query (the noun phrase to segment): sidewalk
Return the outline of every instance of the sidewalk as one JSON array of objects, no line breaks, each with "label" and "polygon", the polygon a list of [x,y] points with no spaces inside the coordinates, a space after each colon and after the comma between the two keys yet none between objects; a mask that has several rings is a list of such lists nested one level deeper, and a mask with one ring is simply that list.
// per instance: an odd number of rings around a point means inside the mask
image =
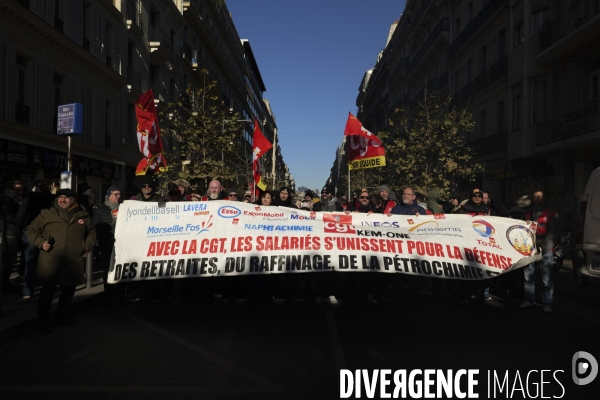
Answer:
[{"label": "sidewalk", "polygon": [[[28,299],[23,299],[20,293],[2,295],[0,313],[0,346],[5,342],[32,331],[37,332],[37,318],[36,314],[38,301],[39,287],[38,287],[34,296]],[[99,302],[99,294],[103,293],[102,272],[94,266],[93,280],[93,284],[91,288],[86,288],[85,285],[78,286],[71,307],[71,311],[77,313],[88,308],[96,306]],[[60,286],[54,296],[52,310],[52,314],[54,314],[60,291]],[[14,273],[12,277],[16,277]]]}]

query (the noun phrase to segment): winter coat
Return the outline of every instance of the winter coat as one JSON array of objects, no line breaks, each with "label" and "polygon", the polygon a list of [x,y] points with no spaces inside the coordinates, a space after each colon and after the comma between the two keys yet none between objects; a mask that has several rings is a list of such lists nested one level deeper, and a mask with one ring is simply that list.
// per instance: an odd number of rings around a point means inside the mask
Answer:
[{"label": "winter coat", "polygon": [[550,252],[560,240],[560,219],[556,207],[545,202],[538,205],[532,205],[525,213],[523,218],[527,221],[533,221],[537,223],[536,240],[536,246],[541,248],[543,254]]},{"label": "winter coat", "polygon": [[163,202],[165,201],[164,197],[163,197],[159,195],[155,192],[153,192],[151,196],[147,199],[144,197],[143,193],[141,193],[137,195],[135,200],[139,201],[152,202]]},{"label": "winter coat", "polygon": [[118,207],[114,210],[105,204],[103,204],[96,208],[91,220],[91,224],[95,229],[98,242],[102,245],[112,245],[114,242],[114,233],[116,222],[116,218],[113,218],[113,212],[118,213]]},{"label": "winter coat", "polygon": [[338,201],[336,197],[333,197],[332,199],[326,202],[320,202],[321,204],[321,208],[320,210],[316,210],[314,211],[335,212],[339,212],[343,211],[343,207],[342,206]]},{"label": "winter coat", "polygon": [[16,216],[18,212],[20,204],[22,200],[14,191],[10,189],[5,189],[4,196],[0,204],[0,216],[3,220],[4,224],[3,231],[3,235],[12,237],[20,236],[16,221]]},{"label": "winter coat", "polygon": [[[62,286],[71,286],[84,284],[84,256],[93,250],[96,240],[95,230],[91,225],[89,215],[81,206],[77,205],[69,212],[68,217],[59,211],[56,199],[52,207],[41,211],[40,215],[26,228],[26,234],[30,242],[35,246],[41,249],[44,243],[52,236],[54,240],[53,247],[48,251],[41,250],[39,257],[37,269],[37,276],[40,284],[57,283]],[[67,217],[68,221],[63,216]]]},{"label": "winter coat", "polygon": [[478,205],[469,200],[458,210],[457,214],[467,214],[472,216],[485,215],[490,215],[490,210],[488,206],[482,202]]},{"label": "winter coat", "polygon": [[393,208],[391,213],[397,215],[416,215],[417,213],[421,215],[425,215],[426,211],[423,207],[419,206],[416,201],[416,200],[409,204],[406,204],[401,201]]},{"label": "winter coat", "polygon": [[355,204],[351,206],[353,207],[348,207],[347,211],[362,213],[377,213],[372,203],[370,202],[366,204],[368,205],[362,205],[362,203],[358,202]]}]

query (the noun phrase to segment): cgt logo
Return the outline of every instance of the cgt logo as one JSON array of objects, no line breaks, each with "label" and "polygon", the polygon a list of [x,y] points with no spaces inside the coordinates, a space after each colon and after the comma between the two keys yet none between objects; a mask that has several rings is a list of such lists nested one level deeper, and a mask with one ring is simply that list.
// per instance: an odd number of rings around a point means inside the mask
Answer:
[{"label": "cgt logo", "polygon": [[572,362],[572,379],[576,385],[586,385],[592,382],[596,377],[598,373],[598,363],[594,356],[584,351],[578,351],[573,355]]},{"label": "cgt logo", "polygon": [[218,215],[223,218],[233,218],[237,217],[241,215],[241,210],[235,207],[231,206],[223,206],[218,209]]},{"label": "cgt logo", "polygon": [[324,232],[329,233],[352,234],[356,234],[356,231],[352,225],[344,224],[329,222],[325,222],[324,225]]}]

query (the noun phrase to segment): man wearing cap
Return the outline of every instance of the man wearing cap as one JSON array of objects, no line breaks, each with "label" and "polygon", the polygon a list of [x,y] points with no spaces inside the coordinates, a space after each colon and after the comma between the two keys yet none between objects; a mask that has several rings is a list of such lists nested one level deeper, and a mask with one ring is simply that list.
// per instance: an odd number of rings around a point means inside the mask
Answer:
[{"label": "man wearing cap", "polygon": [[458,211],[459,214],[467,214],[473,216],[490,215],[490,210],[488,206],[483,201],[483,192],[477,188],[473,190],[469,199]]},{"label": "man wearing cap", "polygon": [[42,210],[39,216],[27,227],[26,232],[28,238],[31,243],[41,249],[37,270],[37,277],[42,286],[39,298],[37,312],[40,332],[46,334],[52,331],[49,325],[49,318],[53,298],[57,285],[61,285],[61,292],[58,304],[54,326],[71,324],[76,321],[68,316],[69,307],[74,295],[76,286],[84,283],[83,265],[85,256],[92,251],[96,241],[96,233],[90,222],[90,218],[86,210],[77,203],[77,192],[71,189],[59,189],[51,208]]},{"label": "man wearing cap", "polygon": [[396,206],[396,202],[390,198],[390,188],[386,185],[381,185],[379,188],[379,194],[383,200],[383,202],[382,207],[384,211],[382,212],[385,214],[391,213],[391,210]]},{"label": "man wearing cap", "polygon": [[149,177],[144,177],[140,183],[140,188],[141,192],[136,196],[136,200],[140,201],[151,202],[162,202],[166,199],[159,195],[155,192],[157,187],[156,182]]},{"label": "man wearing cap", "polygon": [[[113,285],[108,285],[107,280],[115,239],[114,235],[117,217],[120,204],[121,192],[116,186],[111,186],[107,189],[104,203],[98,207],[92,217],[91,224],[95,228],[98,245],[101,256],[99,261],[103,270],[103,279],[105,295],[103,306],[110,306],[112,303],[113,289]],[[119,288],[122,293],[119,293],[122,301],[124,300],[124,286],[120,285]]]}]

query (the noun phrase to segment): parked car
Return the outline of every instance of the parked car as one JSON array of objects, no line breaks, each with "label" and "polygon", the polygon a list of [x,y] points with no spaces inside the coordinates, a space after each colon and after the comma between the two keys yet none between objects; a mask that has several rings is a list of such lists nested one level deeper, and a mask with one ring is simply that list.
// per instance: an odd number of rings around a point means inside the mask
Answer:
[{"label": "parked car", "polygon": [[581,195],[579,203],[579,211],[575,234],[575,241],[573,257],[573,269],[578,283],[583,286],[591,279],[595,278],[600,279],[600,168],[597,168],[591,173],[583,195]]}]

